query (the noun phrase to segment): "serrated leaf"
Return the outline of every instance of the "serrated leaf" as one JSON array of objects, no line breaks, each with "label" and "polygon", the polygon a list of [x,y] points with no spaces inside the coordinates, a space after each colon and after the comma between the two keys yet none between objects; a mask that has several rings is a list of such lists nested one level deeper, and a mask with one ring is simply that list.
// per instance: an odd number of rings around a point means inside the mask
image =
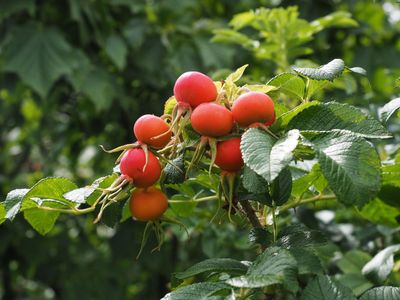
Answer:
[{"label": "serrated leaf", "polygon": [[271,193],[272,201],[273,199],[275,205],[280,206],[287,202],[291,195],[292,187],[292,176],[289,168],[284,168],[279,174],[277,178],[275,178],[271,185]]},{"label": "serrated leaf", "polygon": [[17,189],[10,191],[7,195],[5,201],[3,202],[5,210],[6,210],[6,219],[13,220],[17,214],[20,210],[22,201],[24,197],[29,190],[30,189]]},{"label": "serrated leaf", "polygon": [[9,71],[17,73],[25,83],[29,85],[42,97],[46,96],[53,83],[63,75],[71,74],[74,68],[79,65],[79,60],[72,48],[58,31],[52,28],[40,28],[35,24],[30,24],[19,28],[15,31],[9,44],[6,45],[3,58],[4,60],[3,71]]},{"label": "serrated leaf", "polygon": [[303,99],[305,95],[304,96],[305,90],[305,83],[303,79],[297,75],[296,74],[288,73],[283,73],[274,77],[270,80],[267,83],[268,86],[275,86],[281,92],[289,96],[293,97],[297,99]]},{"label": "serrated leaf", "polygon": [[341,129],[350,131],[367,138],[390,138],[391,135],[381,123],[371,117],[366,115],[359,109],[353,106],[332,102],[322,103],[304,109],[290,120],[287,127],[290,129],[308,130],[317,131],[327,131],[335,129]]},{"label": "serrated leaf", "polygon": [[262,177],[269,182],[272,182],[289,163],[293,157],[293,151],[297,146],[300,136],[299,131],[296,130],[288,132],[287,135],[276,142],[273,138],[266,133],[258,129],[253,128],[246,131],[242,137],[241,144],[241,150],[245,164]]},{"label": "serrated leaf", "polygon": [[172,115],[173,110],[177,103],[176,97],[172,96],[171,97],[167,99],[164,105],[164,115]]},{"label": "serrated leaf", "polygon": [[229,279],[227,283],[236,287],[253,288],[266,286],[279,283],[284,285],[289,290],[294,293],[298,290],[298,283],[296,277],[297,269],[296,265],[297,263],[289,251],[275,247],[266,249],[262,254],[258,256],[254,263],[250,266],[246,275]]},{"label": "serrated leaf", "polygon": [[86,187],[75,189],[64,194],[63,197],[68,200],[79,204],[85,203],[87,198],[97,189],[93,188],[95,187],[90,186]]},{"label": "serrated leaf", "polygon": [[262,194],[267,192],[268,190],[268,184],[266,180],[251,169],[249,167],[245,166],[243,170],[242,183],[244,188],[249,192],[255,194]]},{"label": "serrated leaf", "polygon": [[327,187],[328,183],[325,178],[321,171],[320,167],[318,163],[316,163],[312,168],[309,173],[296,179],[293,183],[292,194],[293,196],[298,197],[302,196],[303,194],[313,186],[318,192],[322,193],[325,188]]},{"label": "serrated leaf", "polygon": [[122,212],[124,205],[124,201],[118,201],[118,202],[111,205],[105,210],[101,219],[101,223],[105,225],[110,228],[114,228],[119,224],[122,217]]},{"label": "serrated leaf", "polygon": [[327,80],[331,81],[337,77],[341,75],[345,67],[344,61],[341,59],[335,59],[330,62],[317,68],[302,68],[294,67],[293,70],[298,73],[302,75],[311,79],[318,80]]},{"label": "serrated leaf", "polygon": [[305,274],[323,274],[324,270],[320,261],[316,254],[314,254],[311,250],[307,249],[298,248],[294,248],[289,250],[291,254],[296,260],[297,262],[298,272],[300,275]]},{"label": "serrated leaf", "polygon": [[393,114],[394,112],[400,108],[400,98],[396,98],[387,103],[381,108],[378,111],[379,118],[382,123],[386,124],[389,119]]},{"label": "serrated leaf", "polygon": [[[33,228],[42,235],[44,235],[48,233],[53,228],[56,221],[60,214],[59,212],[50,211],[46,211],[36,208],[30,208],[32,209],[25,210],[24,213],[24,217]],[[53,205],[49,205],[47,206],[51,206]]]},{"label": "serrated leaf", "polygon": [[252,228],[249,233],[249,242],[255,244],[259,244],[265,247],[265,248],[271,244],[273,243],[273,236],[270,232],[263,228],[255,227],[257,228]]},{"label": "serrated leaf", "polygon": [[189,300],[187,299],[196,300],[205,300],[210,298],[208,297],[215,293],[224,289],[228,289],[230,287],[222,283],[210,282],[200,282],[202,283],[197,283],[180,288],[173,291],[164,296],[161,300]]},{"label": "serrated leaf", "polygon": [[309,282],[305,289],[304,288],[303,293],[300,299],[303,300],[354,300],[356,299],[353,295],[350,289],[335,281],[326,275],[320,275],[316,277],[316,278]]},{"label": "serrated leaf", "polygon": [[232,274],[239,274],[247,272],[248,267],[240,262],[236,260],[229,258],[211,258],[198,263],[192,266],[183,272],[177,273],[176,272],[175,277],[179,279],[184,279],[198,275],[207,272],[215,272],[220,273],[222,272]]},{"label": "serrated leaf", "polygon": [[386,248],[381,251],[373,257],[371,261],[370,261],[364,266],[362,270],[362,274],[375,282],[383,282],[389,275],[391,273],[394,266],[394,254],[400,250],[400,244],[396,244],[398,245],[393,245]]},{"label": "serrated leaf", "polygon": [[311,102],[307,102],[303,103],[291,110],[287,112],[282,114],[281,116],[277,118],[276,122],[272,125],[271,129],[275,132],[286,128],[291,120],[297,115],[307,108],[317,105],[319,105],[319,102],[315,101]]},{"label": "serrated leaf", "polygon": [[77,188],[76,184],[66,178],[62,178],[50,177],[41,180],[32,187],[25,195],[22,201],[21,211],[27,210],[39,206],[48,202],[51,202],[51,205],[56,206],[71,206],[72,203],[63,196],[66,193]]},{"label": "serrated leaf", "polygon": [[235,82],[239,80],[242,76],[245,70],[248,66],[248,64],[246,64],[237,69],[227,77],[225,81],[228,82]]},{"label": "serrated leaf", "polygon": [[309,229],[303,225],[292,225],[285,228],[280,234],[280,238],[276,241],[275,245],[286,249],[301,248],[306,248],[325,245],[327,242],[327,240],[323,233],[319,231]]},{"label": "serrated leaf", "polygon": [[380,287],[377,287],[367,291],[362,296],[359,300],[396,300],[400,299],[400,288],[398,287],[384,286]]},{"label": "serrated leaf", "polygon": [[125,67],[126,63],[126,59],[128,51],[127,47],[123,39],[118,35],[112,35],[107,38],[105,45],[105,48],[104,48],[107,54],[113,62],[118,68],[120,70],[121,70]]},{"label": "serrated leaf", "polygon": [[333,131],[331,132],[320,133],[309,138],[315,148],[319,162],[321,170],[328,182],[330,187],[337,197],[339,201],[347,205],[356,205],[361,206],[368,202],[380,190],[380,159],[373,146],[362,138],[347,131]]}]

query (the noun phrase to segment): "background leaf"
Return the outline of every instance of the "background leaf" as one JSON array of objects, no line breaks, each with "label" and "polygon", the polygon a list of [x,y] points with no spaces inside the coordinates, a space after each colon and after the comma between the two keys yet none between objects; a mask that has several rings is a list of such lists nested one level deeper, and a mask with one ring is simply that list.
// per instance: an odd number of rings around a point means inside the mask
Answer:
[{"label": "background leaf", "polygon": [[384,286],[383,287],[379,287],[369,290],[365,293],[364,293],[360,299],[361,300],[382,300],[380,299],[389,300],[396,300],[400,298],[400,288],[398,287]]},{"label": "background leaf", "polygon": [[332,81],[335,78],[341,75],[345,67],[344,63],[342,59],[335,59],[325,65],[323,65],[318,68],[302,68],[294,67],[293,70],[298,73],[302,75],[311,79],[318,80],[328,80]]},{"label": "background leaf", "polygon": [[335,300],[339,299],[344,300],[353,300],[357,299],[352,295],[352,293],[350,289],[335,281],[326,275],[318,275],[314,280],[310,281],[302,293],[301,300]]}]

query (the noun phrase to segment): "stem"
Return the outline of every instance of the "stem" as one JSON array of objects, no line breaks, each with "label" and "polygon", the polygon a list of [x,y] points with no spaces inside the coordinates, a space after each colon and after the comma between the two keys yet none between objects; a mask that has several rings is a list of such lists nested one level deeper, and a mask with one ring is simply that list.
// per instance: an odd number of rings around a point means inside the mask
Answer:
[{"label": "stem", "polygon": [[272,221],[273,225],[272,223],[273,237],[273,241],[276,242],[278,234],[277,224],[276,222],[275,205],[273,205],[271,209],[272,217]]},{"label": "stem", "polygon": [[83,209],[72,208],[72,209],[55,208],[43,206],[38,206],[37,208],[41,209],[41,210],[57,212],[70,214],[77,215],[85,214],[91,212],[95,210],[95,206],[93,206]]},{"label": "stem", "polygon": [[298,206],[306,204],[312,203],[323,200],[335,200],[336,198],[336,196],[332,194],[333,195],[318,195],[313,197],[302,199],[301,199],[298,201],[293,202],[283,206],[282,207],[280,210],[280,212],[284,212],[292,208],[298,207]]},{"label": "stem", "polygon": [[262,228],[262,226],[258,218],[255,213],[254,209],[253,208],[248,200],[243,200],[239,202],[242,208],[245,213],[251,224],[254,228]]},{"label": "stem", "polygon": [[195,199],[187,200],[168,200],[169,203],[183,203],[200,202],[204,202],[209,201],[218,200],[218,196],[216,195],[212,195],[214,196],[209,196]]}]

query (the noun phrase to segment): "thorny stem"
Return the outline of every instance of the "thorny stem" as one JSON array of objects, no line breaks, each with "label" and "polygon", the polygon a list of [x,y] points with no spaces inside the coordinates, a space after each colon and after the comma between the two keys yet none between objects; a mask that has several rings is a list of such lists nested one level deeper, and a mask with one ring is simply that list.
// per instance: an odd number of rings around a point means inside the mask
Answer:
[{"label": "thorny stem", "polygon": [[242,208],[245,213],[251,224],[254,228],[262,228],[262,226],[258,218],[255,213],[254,209],[253,208],[248,200],[241,200],[239,202]]}]

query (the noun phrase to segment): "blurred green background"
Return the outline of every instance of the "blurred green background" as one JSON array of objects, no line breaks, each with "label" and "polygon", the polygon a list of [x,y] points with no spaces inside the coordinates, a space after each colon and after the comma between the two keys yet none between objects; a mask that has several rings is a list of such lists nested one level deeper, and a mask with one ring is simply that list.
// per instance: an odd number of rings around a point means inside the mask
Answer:
[{"label": "blurred green background", "polygon": [[[217,37],[212,41],[215,30],[226,28],[234,15],[252,9],[297,6],[300,18],[310,21],[335,12],[346,13],[346,22],[319,32],[305,42],[305,46],[314,52],[304,50],[287,59],[287,68],[291,65],[323,64],[335,58],[343,58],[347,66],[360,66],[367,70],[367,78],[346,77],[334,84],[336,89],[326,93],[325,100],[342,99],[370,110],[373,115],[377,107],[397,95],[396,80],[400,75],[400,4],[396,1],[336,1],[225,0],[219,1],[169,0],[149,1],[127,0],[1,0],[0,8],[0,199],[4,200],[8,190],[30,186],[45,176],[65,176],[81,185],[88,184],[96,178],[110,173],[115,157],[100,151],[98,144],[109,148],[133,141],[132,124],[143,113],[162,114],[164,102],[171,95],[175,79],[184,71],[197,70],[219,79],[238,67],[248,63],[247,80],[265,82],[283,68],[273,57],[263,57],[260,52],[231,42],[223,43]],[[63,216],[48,236],[43,237],[34,232],[20,215],[13,223],[7,222],[0,227],[0,299],[160,299],[166,292],[171,273],[183,269],[204,258],[228,256],[242,260],[252,255],[247,240],[247,229],[228,224],[209,224],[199,213],[188,219],[192,233],[189,240],[180,230],[169,229],[167,242],[159,253],[149,253],[155,241],[151,241],[139,261],[135,259],[140,243],[143,224],[129,220],[112,229],[103,224],[92,226],[92,217],[75,217]],[[257,32],[248,28],[243,31],[250,37]],[[394,122],[392,131],[400,130]]]}]

